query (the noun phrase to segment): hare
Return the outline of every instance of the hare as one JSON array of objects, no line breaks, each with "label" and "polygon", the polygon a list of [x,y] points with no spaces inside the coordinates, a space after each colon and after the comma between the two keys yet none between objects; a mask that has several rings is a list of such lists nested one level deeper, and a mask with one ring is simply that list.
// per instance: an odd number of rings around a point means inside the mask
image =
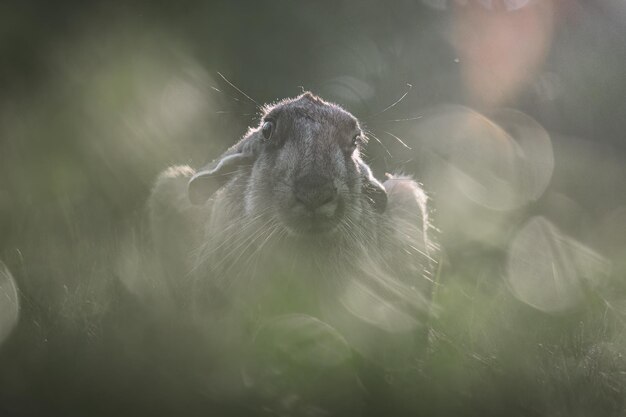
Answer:
[{"label": "hare", "polygon": [[[251,345],[257,340],[273,340],[284,355],[301,362],[334,361],[314,353],[333,351],[332,358],[345,357],[341,352],[353,351],[374,361],[384,361],[386,367],[400,366],[415,347],[409,340],[419,333],[429,313],[434,259],[437,248],[431,239],[426,195],[417,182],[406,176],[390,176],[380,183],[360,155],[367,140],[358,120],[347,111],[310,93],[265,106],[260,123],[217,159],[196,171],[187,166],[171,167],[158,178],[149,201],[152,233],[170,283],[182,305],[192,305],[196,321],[211,326],[212,334],[217,333],[226,353]],[[309,346],[306,360],[298,353],[303,344]]]}]

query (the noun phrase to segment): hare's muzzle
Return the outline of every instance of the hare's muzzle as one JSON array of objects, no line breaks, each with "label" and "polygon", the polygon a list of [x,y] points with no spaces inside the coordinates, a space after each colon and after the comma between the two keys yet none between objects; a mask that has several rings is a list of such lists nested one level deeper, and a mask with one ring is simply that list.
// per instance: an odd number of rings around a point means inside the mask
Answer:
[{"label": "hare's muzzle", "polygon": [[326,232],[334,229],[341,206],[341,202],[336,188],[331,178],[315,174],[309,174],[299,178],[294,182],[293,189],[293,203],[290,209],[290,221],[297,230],[303,232]]}]

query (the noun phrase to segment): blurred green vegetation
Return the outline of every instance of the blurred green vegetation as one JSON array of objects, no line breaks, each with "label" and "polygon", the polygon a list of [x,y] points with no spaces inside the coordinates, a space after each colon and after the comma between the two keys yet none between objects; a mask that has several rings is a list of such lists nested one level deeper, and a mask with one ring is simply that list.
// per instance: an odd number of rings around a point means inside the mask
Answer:
[{"label": "blurred green vegetation", "polygon": [[[397,169],[416,176],[429,194],[441,249],[441,266],[427,338],[416,364],[392,374],[371,364],[358,364],[366,402],[351,410],[367,415],[624,415],[626,411],[626,141],[626,24],[616,11],[620,2],[556,2],[549,46],[537,70],[515,94],[493,107],[471,97],[451,32],[459,15],[454,2],[344,0],[331,2],[278,1],[182,2],[3,2],[0,7],[0,257],[11,273],[2,272],[1,291],[16,285],[19,303],[17,324],[7,312],[0,324],[0,415],[270,415],[254,398],[247,404],[214,401],[202,376],[217,367],[203,339],[181,316],[154,313],[123,281],[129,269],[144,267],[125,245],[140,240],[145,204],[154,177],[169,164],[184,162],[196,167],[223,151],[257,121],[258,107],[236,89],[240,89],[261,104],[310,90],[351,110],[373,134],[366,155],[378,176]],[[460,132],[475,140],[471,128],[456,123],[446,105],[463,105],[460,115],[482,114],[505,129],[513,142],[521,140],[506,124],[501,108],[515,109],[533,121],[534,133],[544,128],[554,157],[543,188],[538,174],[548,163],[508,171],[521,155],[530,156],[534,142],[499,150],[498,133],[487,141],[452,152],[450,138]],[[531,189],[526,198],[507,200],[499,193],[486,195],[506,208],[485,205],[480,190],[464,194],[461,184]],[[344,387],[351,371],[342,371],[309,389]],[[461,175],[451,175],[448,166],[465,153]],[[519,132],[532,124],[512,124]],[[345,347],[331,337],[340,354]],[[394,136],[411,146],[408,151]]]}]

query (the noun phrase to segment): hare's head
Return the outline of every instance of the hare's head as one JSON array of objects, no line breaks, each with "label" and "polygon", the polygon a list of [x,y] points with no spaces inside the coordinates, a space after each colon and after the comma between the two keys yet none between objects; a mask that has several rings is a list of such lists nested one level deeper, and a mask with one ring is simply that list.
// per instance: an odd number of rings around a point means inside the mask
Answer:
[{"label": "hare's head", "polygon": [[386,209],[387,197],[384,187],[374,178],[370,169],[361,158],[360,149],[364,143],[364,135],[357,119],[339,106],[326,102],[310,93],[305,93],[294,99],[284,100],[275,105],[266,107],[259,126],[250,130],[244,138],[218,159],[199,171],[189,182],[189,195],[192,202],[202,204],[219,188],[237,181],[242,192],[240,201],[248,215],[273,218],[294,234],[301,235],[330,233],[340,226],[360,221],[364,215],[371,215],[375,212],[381,213]]}]

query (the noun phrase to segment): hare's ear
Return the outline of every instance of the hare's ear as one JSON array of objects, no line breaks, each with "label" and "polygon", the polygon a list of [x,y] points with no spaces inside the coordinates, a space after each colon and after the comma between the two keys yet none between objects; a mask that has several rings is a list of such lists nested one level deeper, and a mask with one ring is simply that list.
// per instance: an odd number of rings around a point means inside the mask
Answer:
[{"label": "hare's ear", "polygon": [[188,183],[188,195],[191,202],[196,205],[202,205],[220,188],[227,183],[231,176],[242,166],[252,165],[256,157],[254,142],[256,142],[254,133],[242,140],[223,154],[220,158],[213,161],[198,170]]},{"label": "hare's ear", "polygon": [[374,177],[370,168],[364,161],[358,161],[362,179],[362,192],[368,199],[374,208],[378,213],[382,213],[386,210],[387,204],[387,193],[383,185]]}]

